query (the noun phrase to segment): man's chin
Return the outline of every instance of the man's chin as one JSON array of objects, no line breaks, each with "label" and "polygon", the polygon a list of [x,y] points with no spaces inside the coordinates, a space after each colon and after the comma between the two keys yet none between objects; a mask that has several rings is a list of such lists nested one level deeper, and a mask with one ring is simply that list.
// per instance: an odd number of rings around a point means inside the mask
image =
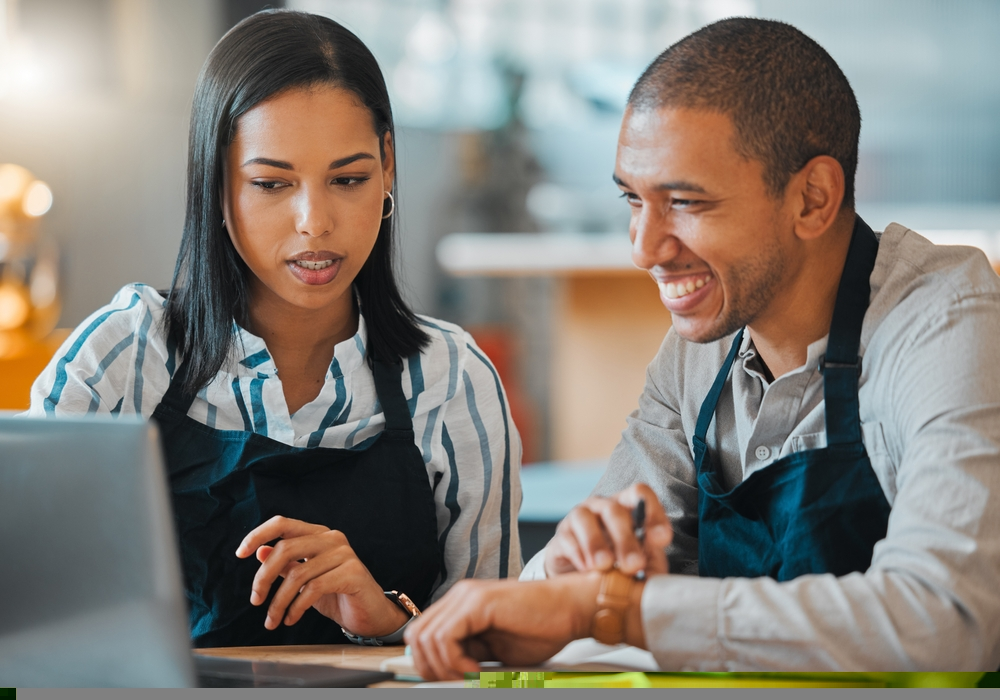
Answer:
[{"label": "man's chin", "polygon": [[713,322],[707,322],[703,320],[689,319],[672,314],[673,328],[678,335],[685,340],[694,343],[705,344],[717,341],[731,335],[741,328],[743,324],[730,324],[722,323],[717,319]]}]

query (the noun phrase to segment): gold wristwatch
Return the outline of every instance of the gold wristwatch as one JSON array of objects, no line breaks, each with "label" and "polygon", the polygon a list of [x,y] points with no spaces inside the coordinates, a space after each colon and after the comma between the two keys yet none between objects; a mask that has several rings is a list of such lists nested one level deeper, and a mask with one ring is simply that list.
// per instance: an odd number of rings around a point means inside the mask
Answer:
[{"label": "gold wristwatch", "polygon": [[401,643],[406,628],[415,618],[420,616],[421,612],[414,602],[404,593],[392,589],[392,591],[383,591],[385,597],[394,603],[411,617],[396,631],[388,635],[377,637],[364,637],[360,635],[356,635],[341,627],[342,631],[348,640],[356,644],[367,646],[381,646]]},{"label": "gold wristwatch", "polygon": [[592,637],[602,643],[612,645],[622,643],[625,637],[625,617],[631,602],[632,589],[635,583],[635,579],[622,573],[617,569],[611,569],[602,575],[597,601],[597,611],[594,616],[591,633]]}]

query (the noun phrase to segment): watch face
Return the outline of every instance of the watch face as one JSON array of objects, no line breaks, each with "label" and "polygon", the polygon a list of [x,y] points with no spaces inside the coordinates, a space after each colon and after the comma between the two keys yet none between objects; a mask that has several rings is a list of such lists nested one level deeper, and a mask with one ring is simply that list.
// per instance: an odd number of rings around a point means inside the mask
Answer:
[{"label": "watch face", "polygon": [[592,634],[593,638],[602,643],[611,645],[620,643],[623,639],[623,621],[621,613],[610,609],[602,609],[596,613],[593,622]]},{"label": "watch face", "polygon": [[385,594],[412,617],[420,616],[421,612],[415,604],[405,593],[401,593],[397,591],[386,591]]}]

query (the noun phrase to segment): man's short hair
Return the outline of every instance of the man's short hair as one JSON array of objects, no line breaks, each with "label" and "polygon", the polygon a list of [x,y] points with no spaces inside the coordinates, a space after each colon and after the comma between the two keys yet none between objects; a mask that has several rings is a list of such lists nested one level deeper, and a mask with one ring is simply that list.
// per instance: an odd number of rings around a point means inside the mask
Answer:
[{"label": "man's short hair", "polygon": [[730,117],[735,127],[737,153],[763,163],[765,184],[774,198],[782,195],[790,177],[818,155],[830,155],[842,165],[845,178],[844,208],[854,207],[854,187],[860,128],[860,110],[849,82],[831,56],[814,41],[793,26],[781,22],[751,18],[730,18],[708,25],[681,40],[659,55],[641,76],[630,94],[629,104],[633,109],[686,108],[720,112]]}]

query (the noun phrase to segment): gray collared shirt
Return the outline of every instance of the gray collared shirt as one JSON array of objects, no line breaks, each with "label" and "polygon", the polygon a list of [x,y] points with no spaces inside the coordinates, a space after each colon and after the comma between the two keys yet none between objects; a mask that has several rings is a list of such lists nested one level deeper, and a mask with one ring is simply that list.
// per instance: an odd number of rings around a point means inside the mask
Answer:
[{"label": "gray collared shirt", "polygon": [[[859,396],[863,438],[876,475],[892,508],[886,537],[875,546],[870,570],[845,576],[807,575],[782,584],[768,578],[697,578],[697,489],[690,441],[700,407],[732,343],[732,336],[707,345],[684,341],[671,329],[648,369],[645,388],[595,493],[609,495],[639,481],[649,484],[659,496],[675,529],[675,540],[668,552],[672,574],[649,579],[641,603],[647,646],[665,670],[995,670],[1000,663],[1000,280],[979,250],[935,245],[899,224],[891,224],[881,237],[861,339],[862,368]],[[817,369],[827,338],[809,345],[806,365],[767,383],[748,333],[706,439],[729,488],[787,454],[826,445],[822,377]],[[538,575],[535,561],[525,576]]]}]

